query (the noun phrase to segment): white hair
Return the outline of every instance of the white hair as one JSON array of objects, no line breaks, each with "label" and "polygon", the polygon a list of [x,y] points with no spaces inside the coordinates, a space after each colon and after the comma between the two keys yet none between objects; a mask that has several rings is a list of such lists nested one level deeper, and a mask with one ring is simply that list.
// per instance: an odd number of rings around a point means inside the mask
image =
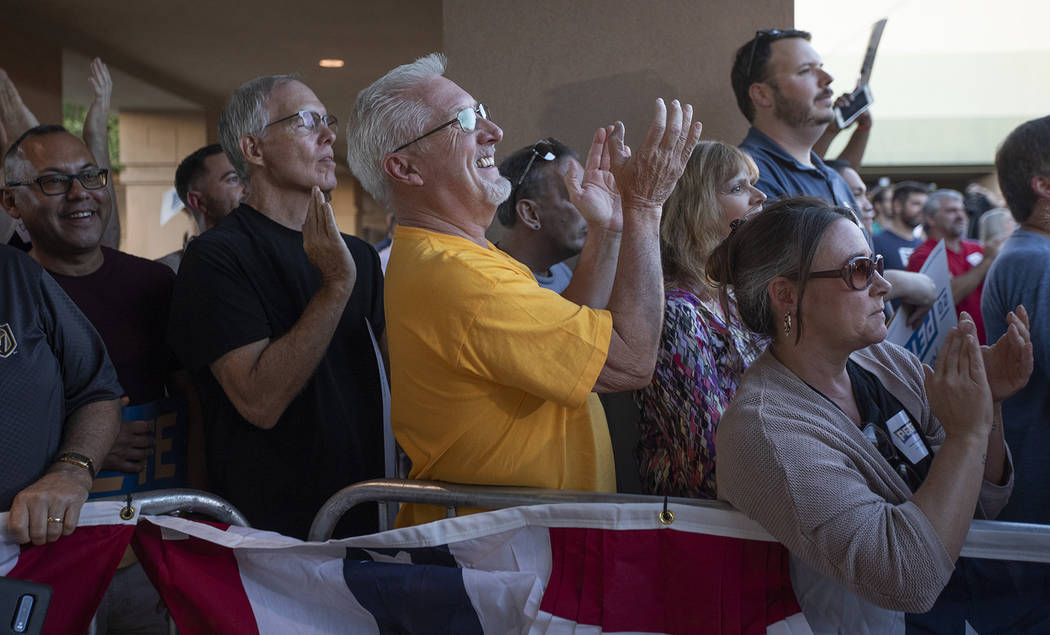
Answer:
[{"label": "white hair", "polygon": [[[433,116],[433,109],[413,93],[420,84],[443,75],[446,67],[446,57],[439,53],[432,53],[413,62],[395,68],[358,94],[347,124],[347,162],[352,172],[368,193],[384,207],[389,207],[390,189],[382,165],[382,159],[395,148],[422,134],[427,123]],[[419,144],[425,144],[427,140],[420,140]]]}]

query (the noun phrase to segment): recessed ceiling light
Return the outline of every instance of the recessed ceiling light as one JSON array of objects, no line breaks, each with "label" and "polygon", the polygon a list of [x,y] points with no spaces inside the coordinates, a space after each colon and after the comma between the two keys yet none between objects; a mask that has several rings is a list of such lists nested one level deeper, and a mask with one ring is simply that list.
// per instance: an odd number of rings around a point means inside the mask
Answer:
[{"label": "recessed ceiling light", "polygon": [[318,61],[320,67],[327,68],[340,68],[344,66],[344,60],[340,59],[322,59]]}]

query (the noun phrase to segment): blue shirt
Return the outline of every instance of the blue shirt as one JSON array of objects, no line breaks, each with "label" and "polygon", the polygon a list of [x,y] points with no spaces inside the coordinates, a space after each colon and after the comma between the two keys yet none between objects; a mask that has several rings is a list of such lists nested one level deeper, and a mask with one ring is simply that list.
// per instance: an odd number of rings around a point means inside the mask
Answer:
[{"label": "blue shirt", "polygon": [[534,274],[540,286],[554,291],[560,294],[569,286],[574,271],[562,262],[551,266],[549,276],[538,274]]},{"label": "blue shirt", "polygon": [[1001,404],[1006,440],[1013,457],[1015,473],[1015,487],[1008,503],[996,520],[1045,524],[1050,522],[1050,320],[1046,318],[1050,311],[1050,238],[1020,228],[1009,237],[987,273],[981,298],[981,308],[988,343],[995,343],[1007,330],[1006,314],[1021,303],[1031,318],[1031,339],[1034,351],[1034,369],[1026,386]]},{"label": "blue shirt", "polygon": [[891,231],[884,229],[873,235],[873,241],[876,253],[884,256],[886,269],[907,270],[908,261],[913,251],[923,242],[917,238],[904,239]]},{"label": "blue shirt", "polygon": [[759,168],[759,178],[755,186],[771,199],[787,196],[804,195],[820,197],[835,205],[857,210],[858,205],[850,189],[841,176],[834,170],[826,166],[816,154],[811,152],[810,156],[813,167],[808,167],[801,164],[771,138],[752,127],[739,147],[751,156]]}]

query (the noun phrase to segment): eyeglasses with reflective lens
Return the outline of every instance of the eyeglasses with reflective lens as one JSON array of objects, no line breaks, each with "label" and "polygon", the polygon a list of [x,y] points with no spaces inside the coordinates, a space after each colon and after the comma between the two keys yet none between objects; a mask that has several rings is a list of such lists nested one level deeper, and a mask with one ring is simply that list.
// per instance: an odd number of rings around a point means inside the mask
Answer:
[{"label": "eyeglasses with reflective lens", "polygon": [[872,258],[864,256],[858,256],[850,259],[841,269],[809,273],[809,278],[842,278],[851,289],[862,291],[870,287],[876,272],[882,276],[884,269],[884,260],[882,255],[877,255]]},{"label": "eyeglasses with reflective lens", "polygon": [[327,114],[322,114],[315,111],[306,110],[302,110],[285,117],[280,118],[267,124],[263,129],[299,117],[298,125],[310,132],[318,130],[322,123],[328,128],[334,131],[336,128],[338,120],[335,116]]},{"label": "eyeglasses with reflective lens", "polygon": [[398,147],[392,151],[397,152],[453,124],[458,123],[461,129],[465,132],[471,132],[476,129],[478,118],[487,120],[489,119],[486,105],[479,103],[475,106],[469,107],[462,109],[456,113],[456,117]]},{"label": "eyeglasses with reflective lens", "polygon": [[53,173],[44,175],[23,183],[7,183],[8,187],[23,186],[29,187],[35,182],[45,195],[57,196],[67,194],[71,188],[75,178],[85,190],[96,190],[106,187],[108,180],[108,169],[94,168],[82,171],[78,174]]}]

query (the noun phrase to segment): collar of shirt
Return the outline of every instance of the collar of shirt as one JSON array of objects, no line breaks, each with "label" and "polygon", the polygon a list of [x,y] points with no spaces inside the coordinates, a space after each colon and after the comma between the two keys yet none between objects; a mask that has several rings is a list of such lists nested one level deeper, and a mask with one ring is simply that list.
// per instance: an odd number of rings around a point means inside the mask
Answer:
[{"label": "collar of shirt", "polygon": [[[780,177],[793,173],[807,173],[811,178],[823,181],[835,198],[835,203],[856,210],[858,206],[852,193],[841,176],[831,168],[827,167],[818,155],[811,151],[810,156],[813,167],[804,166],[771,138],[752,126],[739,147],[757,159],[757,155],[764,155],[765,161],[761,162],[783,172],[785,175],[764,175],[769,179],[789,181]],[[826,194],[812,191],[804,191],[799,193],[826,197]]]}]

